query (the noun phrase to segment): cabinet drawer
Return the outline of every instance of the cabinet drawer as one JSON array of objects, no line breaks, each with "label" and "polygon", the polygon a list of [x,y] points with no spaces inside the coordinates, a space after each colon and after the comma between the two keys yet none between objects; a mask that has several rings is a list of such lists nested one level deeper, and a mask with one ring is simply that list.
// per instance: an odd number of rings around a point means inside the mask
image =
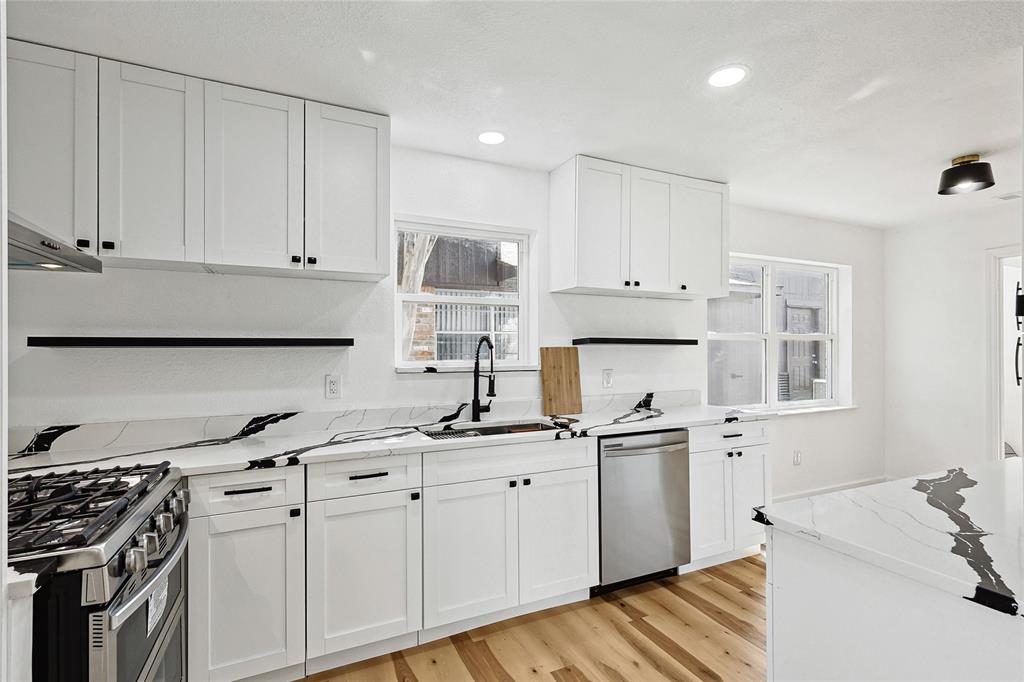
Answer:
[{"label": "cabinet drawer", "polygon": [[290,505],[302,504],[305,500],[303,467],[294,466],[241,472],[190,477],[189,482],[192,498],[189,516],[202,517],[226,513]]},{"label": "cabinet drawer", "polygon": [[735,448],[768,443],[767,421],[759,421],[741,422],[695,427],[689,428],[689,452],[699,452],[703,451]]},{"label": "cabinet drawer", "polygon": [[595,465],[597,461],[597,439],[588,438],[544,441],[510,445],[502,445],[423,453],[423,485],[430,486],[487,479]]},{"label": "cabinet drawer", "polygon": [[371,493],[417,488],[422,485],[421,468],[421,454],[417,454],[363,458],[363,459],[313,464],[307,465],[308,497],[309,501],[346,497]]}]

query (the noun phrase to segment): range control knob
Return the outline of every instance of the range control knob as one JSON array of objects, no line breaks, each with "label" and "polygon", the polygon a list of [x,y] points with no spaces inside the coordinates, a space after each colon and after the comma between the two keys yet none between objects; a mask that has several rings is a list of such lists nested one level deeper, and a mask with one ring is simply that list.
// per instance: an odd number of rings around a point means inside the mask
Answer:
[{"label": "range control knob", "polygon": [[156,528],[158,533],[164,535],[168,533],[174,528],[175,524],[174,518],[172,514],[167,512],[162,512],[156,518]]},{"label": "range control knob", "polygon": [[185,502],[186,508],[190,504],[191,500],[191,496],[190,489],[186,488],[182,488],[177,495]]},{"label": "range control knob", "polygon": [[156,555],[159,551],[159,536],[154,532],[145,532],[139,536],[138,540],[140,545],[148,555]]},{"label": "range control knob", "polygon": [[186,512],[186,503],[181,497],[173,497],[169,503],[169,511],[175,518],[180,517]]},{"label": "range control knob", "polygon": [[127,550],[125,557],[125,568],[128,573],[134,575],[142,572],[147,567],[148,561],[148,556],[146,550],[141,547],[135,547]]}]

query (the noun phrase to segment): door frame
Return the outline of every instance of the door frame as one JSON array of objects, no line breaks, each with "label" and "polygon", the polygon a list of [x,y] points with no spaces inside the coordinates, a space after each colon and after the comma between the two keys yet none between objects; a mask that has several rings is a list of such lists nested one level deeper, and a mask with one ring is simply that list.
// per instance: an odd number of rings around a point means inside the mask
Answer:
[{"label": "door frame", "polygon": [[1001,264],[1004,259],[1023,255],[1021,243],[986,249],[986,310],[987,314],[986,327],[986,423],[987,427],[986,446],[987,457],[997,461],[1003,459],[1002,408],[1003,395],[1001,378],[1004,370],[1001,351],[1002,331],[1002,309],[1003,303],[1001,275]]}]

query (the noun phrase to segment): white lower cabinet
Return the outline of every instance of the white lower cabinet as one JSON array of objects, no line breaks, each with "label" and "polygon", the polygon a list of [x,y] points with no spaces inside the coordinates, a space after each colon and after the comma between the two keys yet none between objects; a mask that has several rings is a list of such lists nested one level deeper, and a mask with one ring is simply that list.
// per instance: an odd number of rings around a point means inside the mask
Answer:
[{"label": "white lower cabinet", "polygon": [[770,487],[770,465],[767,445],[753,445],[731,450],[718,450],[690,453],[691,521],[691,559],[696,560],[755,545],[764,542],[764,527],[751,519],[752,508],[766,504]]},{"label": "white lower cabinet", "polygon": [[690,454],[691,547],[691,561],[732,550],[734,546],[733,508],[732,499],[732,466],[724,451],[711,451]]},{"label": "white lower cabinet", "polygon": [[192,519],[189,544],[188,633],[188,679],[193,681],[234,680],[280,669],[303,662],[305,658],[304,606],[305,602],[305,519],[299,506],[262,509]]},{"label": "white lower cabinet", "polygon": [[509,608],[519,603],[518,482],[516,478],[503,478],[424,488],[424,560],[423,564],[424,628],[429,628]]},{"label": "white lower cabinet", "polygon": [[599,582],[598,478],[595,466],[522,477],[519,495],[520,602],[527,603],[587,588]]},{"label": "white lower cabinet", "polygon": [[307,588],[307,656],[313,658],[416,631],[422,627],[422,593],[421,570],[422,555],[421,494],[418,489],[370,494],[308,503]]}]

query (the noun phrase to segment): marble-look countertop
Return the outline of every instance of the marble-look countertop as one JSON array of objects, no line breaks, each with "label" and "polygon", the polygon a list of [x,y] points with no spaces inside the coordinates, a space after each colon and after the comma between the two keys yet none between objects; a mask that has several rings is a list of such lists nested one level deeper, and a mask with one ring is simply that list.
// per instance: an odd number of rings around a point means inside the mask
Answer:
[{"label": "marble-look countertop", "polygon": [[[705,405],[675,404],[666,398],[663,408],[652,394],[629,397],[631,401],[609,399],[580,414],[556,417],[561,428],[536,432],[441,440],[433,439],[422,432],[448,427],[465,428],[472,424],[463,417],[469,409],[413,408],[394,409],[385,415],[384,423],[361,412],[357,420],[344,413],[333,418],[315,413],[279,413],[251,417],[212,437],[198,438],[186,419],[175,426],[174,420],[153,422],[147,433],[160,433],[162,440],[156,443],[152,437],[134,436],[127,426],[88,425],[105,440],[102,447],[60,448],[61,439],[77,438],[80,445],[91,437],[57,425],[36,430],[26,448],[8,463],[11,476],[79,468],[169,462],[187,476],[380,456],[603,435],[689,427],[765,417],[763,413],[756,414]],[[497,409],[495,415],[485,415],[484,423],[532,419],[527,415],[512,415]],[[176,430],[189,437],[173,438]],[[205,425],[203,433],[209,435],[211,426]],[[103,436],[105,429],[115,436]]]},{"label": "marble-look countertop", "polygon": [[779,531],[793,534],[834,550],[1014,616],[1020,616],[1017,600],[1024,586],[1024,514],[1021,458],[1013,458],[1002,461],[979,464],[913,478],[908,478],[768,505],[754,517]]}]

